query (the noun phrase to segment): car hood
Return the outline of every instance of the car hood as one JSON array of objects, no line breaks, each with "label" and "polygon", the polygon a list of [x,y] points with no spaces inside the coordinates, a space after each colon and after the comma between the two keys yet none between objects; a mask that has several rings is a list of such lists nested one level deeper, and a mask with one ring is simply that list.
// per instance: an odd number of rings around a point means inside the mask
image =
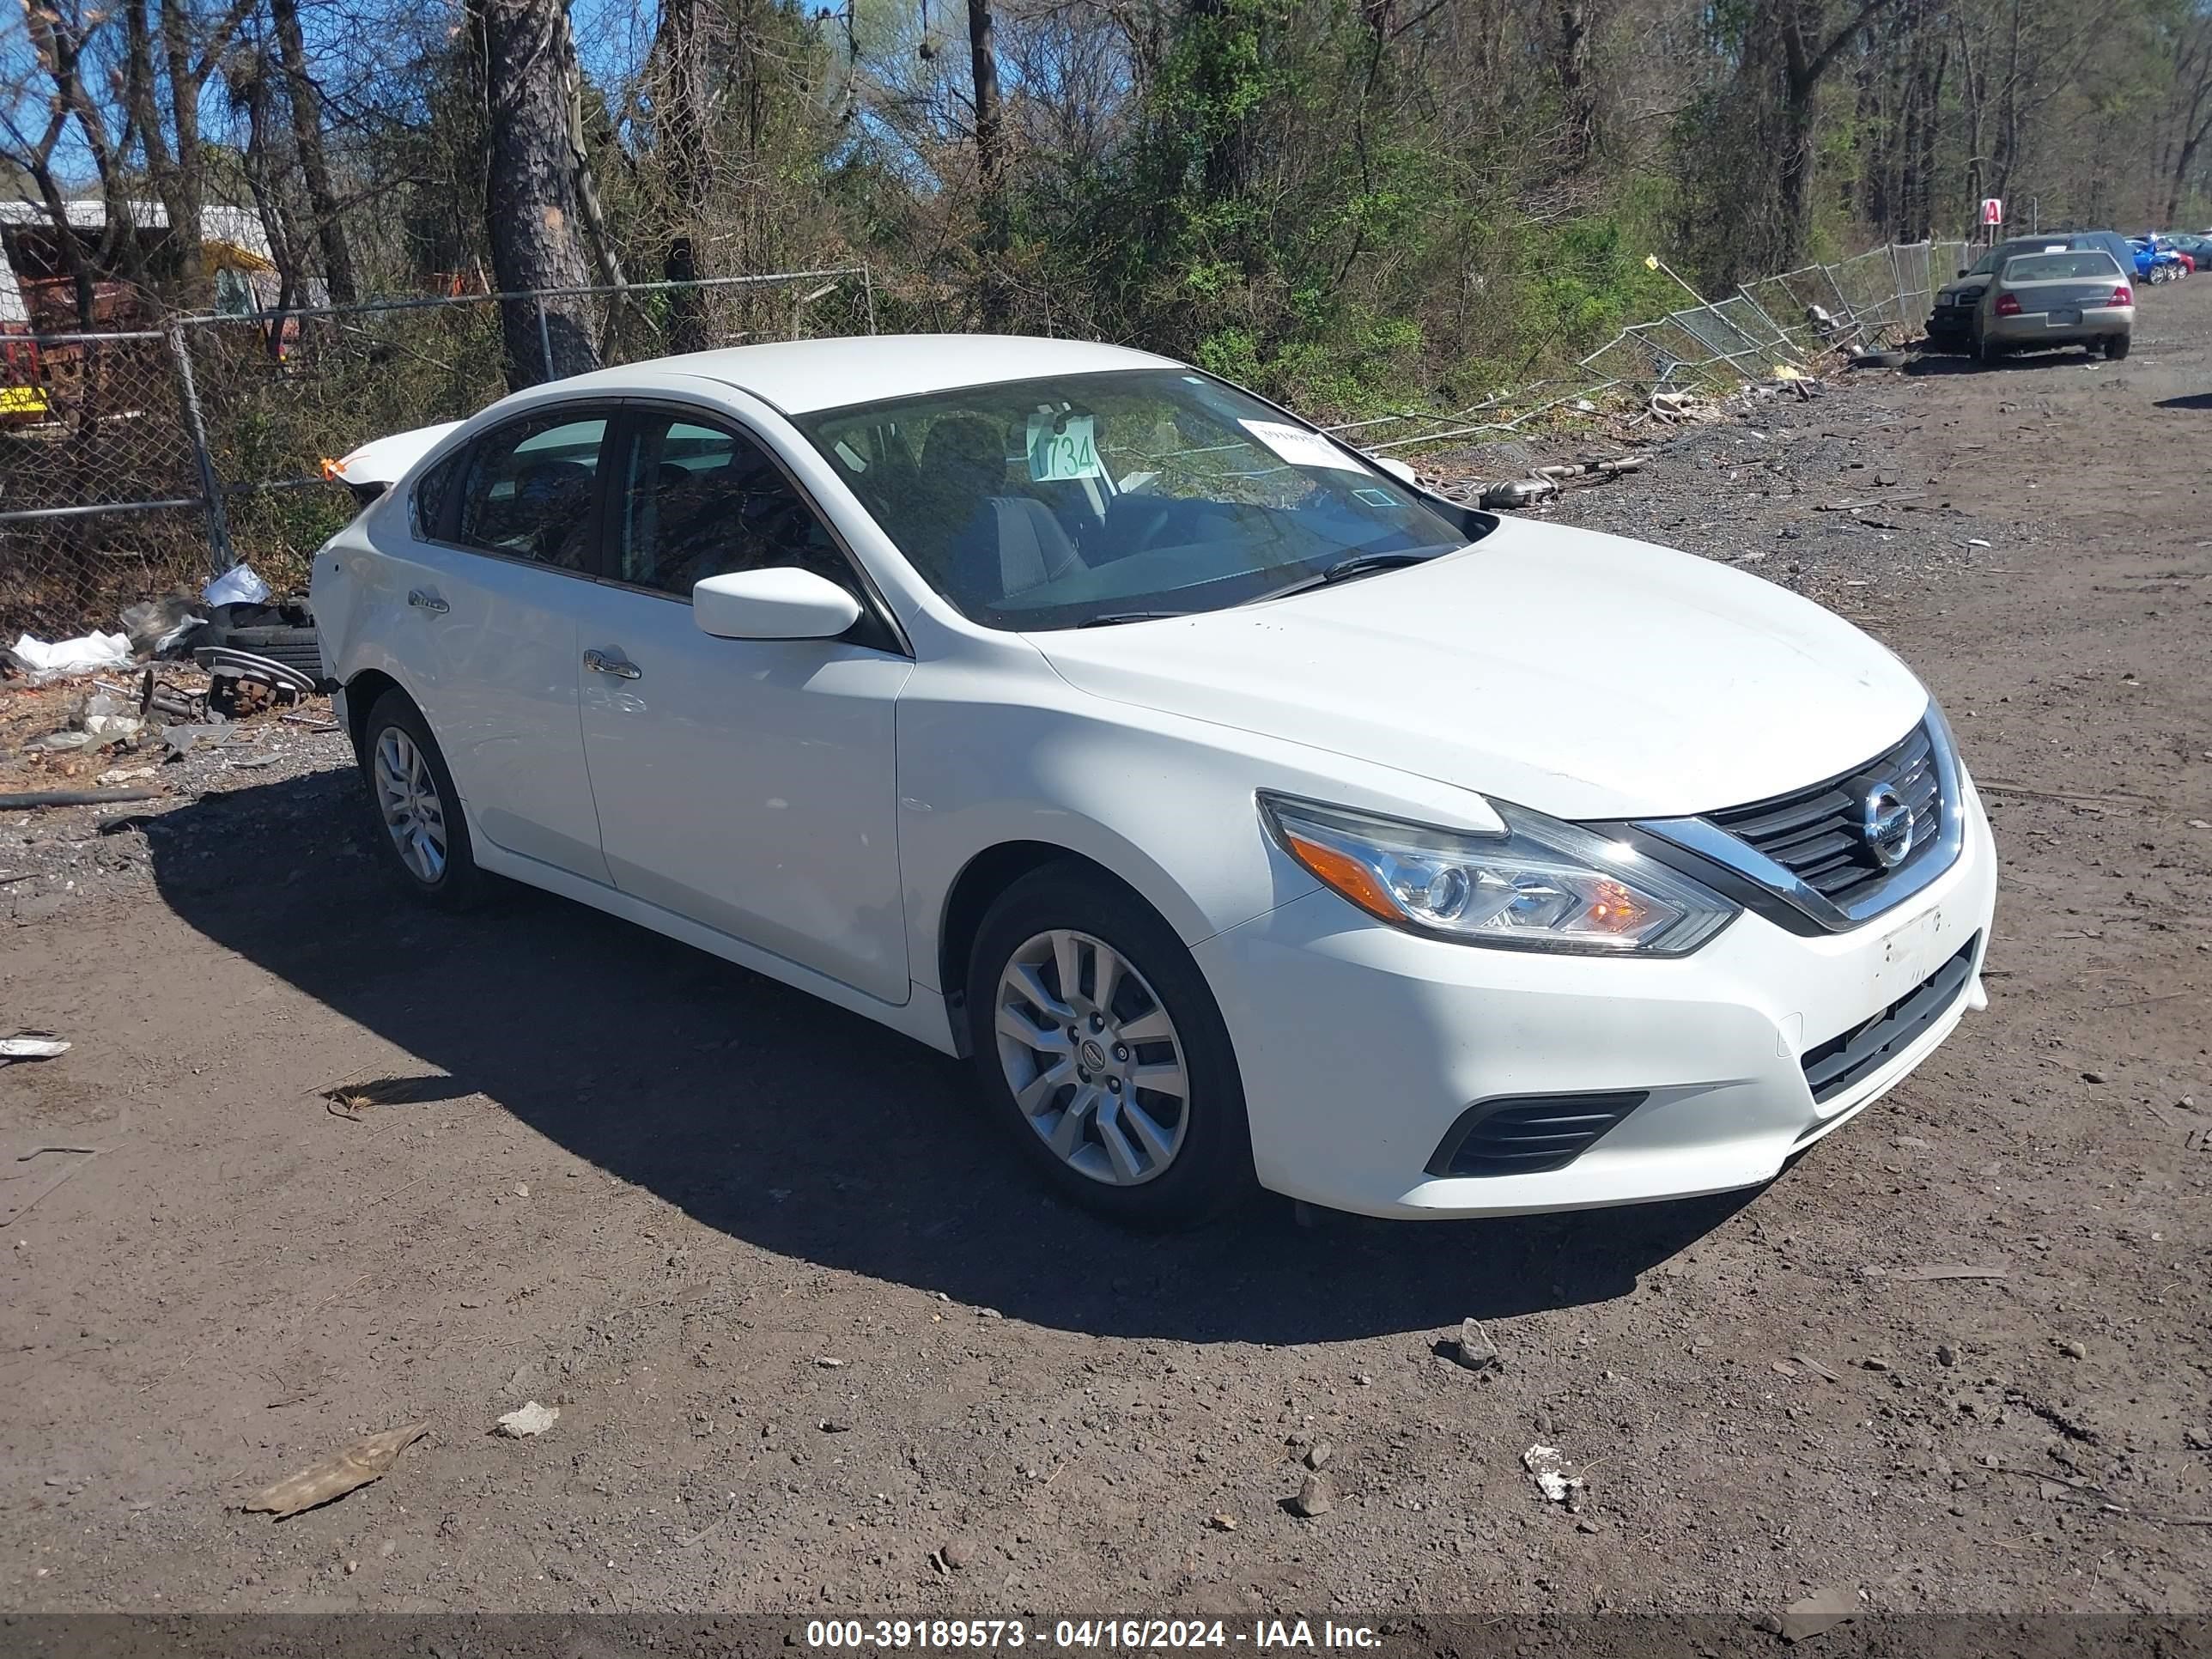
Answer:
[{"label": "car hood", "polygon": [[1094,696],[1353,756],[1574,820],[1684,816],[1764,799],[1849,770],[1897,741],[1924,713],[1927,693],[1894,655],[1832,612],[1753,576],[1677,550],[1571,528],[1509,520],[1478,544],[1437,561],[1266,602],[1187,617],[1028,636],[1067,683]]}]

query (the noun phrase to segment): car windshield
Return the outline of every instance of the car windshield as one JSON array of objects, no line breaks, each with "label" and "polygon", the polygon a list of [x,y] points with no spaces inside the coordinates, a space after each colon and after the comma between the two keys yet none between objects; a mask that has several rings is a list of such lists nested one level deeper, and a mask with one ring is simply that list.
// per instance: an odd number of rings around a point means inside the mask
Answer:
[{"label": "car windshield", "polygon": [[999,629],[1050,629],[1225,608],[1339,574],[1431,556],[1463,546],[1476,532],[1346,448],[1255,399],[1194,370],[1161,368],[1004,382],[796,416],[798,425],[923,577],[969,619]]},{"label": "car windshield", "polygon": [[2120,273],[2111,254],[2099,249],[2086,249],[2062,253],[2049,253],[2012,258],[2005,267],[2002,281],[2008,284],[2053,280],[2115,277]]}]

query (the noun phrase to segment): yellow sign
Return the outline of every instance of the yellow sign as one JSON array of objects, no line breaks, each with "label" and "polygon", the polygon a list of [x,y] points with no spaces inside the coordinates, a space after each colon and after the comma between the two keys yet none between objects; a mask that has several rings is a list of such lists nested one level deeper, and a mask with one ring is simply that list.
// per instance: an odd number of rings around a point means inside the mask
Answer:
[{"label": "yellow sign", "polygon": [[1647,255],[1644,263],[1648,270],[1656,271],[1660,267],[1660,263],[1656,255]]},{"label": "yellow sign", "polygon": [[48,403],[42,388],[33,386],[0,386],[0,416],[45,415],[48,410]]}]

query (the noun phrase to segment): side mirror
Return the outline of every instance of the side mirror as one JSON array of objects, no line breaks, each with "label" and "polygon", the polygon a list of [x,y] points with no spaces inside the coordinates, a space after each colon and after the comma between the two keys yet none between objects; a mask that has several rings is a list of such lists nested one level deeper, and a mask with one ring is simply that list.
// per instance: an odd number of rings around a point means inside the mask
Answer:
[{"label": "side mirror", "polygon": [[1962,278],[1969,275],[1969,268],[1960,267],[1955,272],[1956,276]]},{"label": "side mirror", "polygon": [[1415,469],[1410,465],[1396,458],[1370,457],[1371,463],[1383,471],[1407,485],[1418,487],[1418,477]]},{"label": "side mirror", "polygon": [[750,640],[799,640],[833,638],[843,635],[862,615],[859,602],[847,591],[817,574],[789,566],[725,574],[704,579],[695,585],[692,598],[695,624],[705,634],[720,638]]}]

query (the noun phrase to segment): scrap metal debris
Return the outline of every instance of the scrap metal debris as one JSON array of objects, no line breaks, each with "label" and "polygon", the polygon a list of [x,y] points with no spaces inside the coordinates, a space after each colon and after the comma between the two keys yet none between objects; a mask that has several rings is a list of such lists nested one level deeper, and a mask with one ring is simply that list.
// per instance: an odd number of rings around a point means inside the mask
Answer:
[{"label": "scrap metal debris", "polygon": [[21,1060],[53,1058],[68,1051],[71,1046],[67,1041],[55,1039],[43,1034],[34,1035],[27,1034],[0,1039],[0,1067]]},{"label": "scrap metal debris", "polygon": [[267,1512],[280,1520],[331,1501],[383,1477],[402,1451],[428,1431],[428,1423],[423,1419],[362,1438],[324,1461],[263,1489],[245,1503],[245,1510]]},{"label": "scrap metal debris", "polygon": [[316,691],[314,678],[275,659],[225,646],[203,647],[194,651],[194,659],[210,674],[210,706],[228,713],[250,713],[276,702],[295,702]]}]

